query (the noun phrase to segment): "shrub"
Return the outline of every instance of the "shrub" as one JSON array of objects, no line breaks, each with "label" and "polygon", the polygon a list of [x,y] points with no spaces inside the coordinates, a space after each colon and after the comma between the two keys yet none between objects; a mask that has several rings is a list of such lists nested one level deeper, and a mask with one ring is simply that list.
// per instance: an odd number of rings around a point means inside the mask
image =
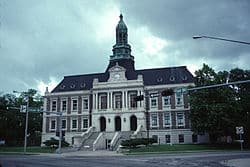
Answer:
[{"label": "shrub", "polygon": [[[56,139],[52,137],[52,138],[49,139],[51,140],[45,140],[47,141],[43,142],[46,146],[54,147],[58,147],[59,143],[59,140]],[[62,147],[68,147],[69,145],[69,143],[64,140],[65,139],[62,139],[61,144]]]},{"label": "shrub", "polygon": [[147,144],[152,145],[153,143],[157,143],[157,140],[153,138],[148,138],[150,139],[144,138],[138,138],[136,139],[132,139],[123,141],[121,144],[122,146],[130,148],[134,148],[138,146],[139,145],[149,145]]}]

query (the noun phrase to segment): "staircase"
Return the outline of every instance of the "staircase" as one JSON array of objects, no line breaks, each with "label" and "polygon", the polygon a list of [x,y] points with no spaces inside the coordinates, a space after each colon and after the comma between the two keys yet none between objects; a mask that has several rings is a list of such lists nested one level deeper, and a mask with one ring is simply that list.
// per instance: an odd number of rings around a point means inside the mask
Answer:
[{"label": "staircase", "polygon": [[128,131],[126,132],[121,132],[119,140],[118,140],[112,150],[112,151],[116,151],[122,142],[122,141],[129,140],[131,138],[132,132]]},{"label": "staircase", "polygon": [[97,137],[98,137],[99,133],[100,132],[93,132],[89,138],[85,140],[82,144],[82,145],[79,150],[84,151],[93,151],[93,144]]}]

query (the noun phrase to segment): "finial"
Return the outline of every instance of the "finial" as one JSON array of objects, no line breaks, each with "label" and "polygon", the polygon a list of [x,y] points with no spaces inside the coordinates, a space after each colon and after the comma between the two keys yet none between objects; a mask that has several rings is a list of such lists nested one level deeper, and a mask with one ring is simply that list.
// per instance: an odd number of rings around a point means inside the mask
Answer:
[{"label": "finial", "polygon": [[120,17],[120,20],[123,20],[123,15],[121,13],[119,17]]}]

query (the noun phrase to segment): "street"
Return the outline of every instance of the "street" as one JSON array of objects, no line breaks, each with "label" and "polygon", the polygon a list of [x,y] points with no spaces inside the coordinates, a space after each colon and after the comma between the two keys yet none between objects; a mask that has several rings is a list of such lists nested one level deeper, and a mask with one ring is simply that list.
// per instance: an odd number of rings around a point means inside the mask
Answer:
[{"label": "street", "polygon": [[228,160],[235,159],[246,158],[250,158],[250,152],[203,152],[201,153],[187,153],[171,154],[149,155],[132,155],[110,156],[105,155],[101,156],[87,156],[79,155],[79,156],[67,154],[67,155],[46,154],[40,155],[0,155],[0,161],[1,167],[45,167],[67,167],[71,166],[78,167],[76,166],[91,167],[132,167],[130,166],[139,167],[153,167],[174,166],[196,167],[200,166],[213,167],[221,167],[226,166],[222,163],[226,163]]}]

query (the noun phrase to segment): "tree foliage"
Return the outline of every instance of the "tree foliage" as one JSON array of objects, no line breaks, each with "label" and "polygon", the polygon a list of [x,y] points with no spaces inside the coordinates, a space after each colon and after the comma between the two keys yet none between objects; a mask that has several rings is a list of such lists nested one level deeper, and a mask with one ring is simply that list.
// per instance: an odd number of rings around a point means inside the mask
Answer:
[{"label": "tree foliage", "polygon": [[[25,113],[20,113],[19,109],[21,104],[22,105],[26,105],[27,104],[27,100],[29,99],[29,106],[32,107],[41,107],[43,103],[42,101],[42,97],[38,94],[36,90],[32,89],[30,89],[26,92],[22,92],[18,97],[16,94],[2,94],[0,97],[0,138],[6,141],[6,145],[15,146],[19,145],[23,145],[24,138],[25,120]],[[28,127],[28,145],[40,145],[41,141],[42,121],[42,114],[40,113],[29,112]],[[27,99],[28,96],[29,98]]]},{"label": "tree foliage", "polygon": [[[229,86],[227,86],[209,89],[203,89],[190,92],[190,98],[191,112],[190,117],[192,125],[193,130],[198,133],[208,132],[212,141],[216,141],[217,138],[221,136],[230,136],[237,137],[235,134],[235,126],[243,126],[249,136],[249,131],[248,127],[250,127],[249,122],[250,121],[249,116],[250,100],[249,102],[250,94],[250,84],[248,83]],[[250,78],[250,72],[246,70],[246,71],[237,68],[230,71],[220,71],[216,73],[212,68],[205,64],[201,67],[203,68],[195,72],[195,82],[196,86],[204,86],[218,84],[235,81],[246,80]]]}]

